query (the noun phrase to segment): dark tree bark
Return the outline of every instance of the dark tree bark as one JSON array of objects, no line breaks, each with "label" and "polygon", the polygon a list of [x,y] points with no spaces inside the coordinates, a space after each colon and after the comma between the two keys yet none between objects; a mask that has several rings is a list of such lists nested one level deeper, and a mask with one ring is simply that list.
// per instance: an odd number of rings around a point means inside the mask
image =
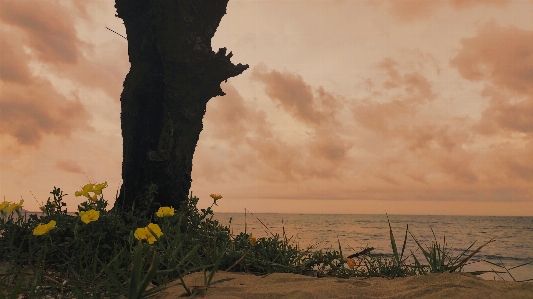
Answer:
[{"label": "dark tree bark", "polygon": [[[133,204],[137,208],[148,208],[151,212],[159,206],[172,206],[178,209],[181,202],[187,200],[191,183],[192,159],[203,125],[202,120],[206,111],[206,104],[213,97],[225,94],[220,87],[221,82],[241,73],[249,67],[241,64],[235,65],[229,61],[233,53],[226,54],[226,48],[220,48],[217,53],[212,51],[211,40],[226,10],[228,0],[116,0],[117,16],[123,19],[127,32],[129,60],[132,66],[124,81],[124,87],[121,97],[121,123],[123,142],[122,186],[114,207],[115,210],[131,209]],[[157,185],[157,193],[153,198],[153,204],[148,206],[144,194],[148,185],[153,184]]]}]

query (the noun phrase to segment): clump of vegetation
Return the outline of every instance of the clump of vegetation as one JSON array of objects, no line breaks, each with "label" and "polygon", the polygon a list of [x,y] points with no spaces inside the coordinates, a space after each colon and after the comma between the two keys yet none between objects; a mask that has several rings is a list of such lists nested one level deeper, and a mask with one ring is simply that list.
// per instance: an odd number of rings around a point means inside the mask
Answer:
[{"label": "clump of vegetation", "polygon": [[[146,298],[174,285],[182,285],[185,295],[192,295],[220,281],[213,281],[214,275],[218,270],[265,274],[279,272],[302,274],[318,277],[332,276],[341,278],[378,276],[391,278],[412,275],[421,275],[431,272],[460,271],[468,260],[491,240],[466,257],[462,257],[468,249],[458,257],[451,257],[447,249],[436,242],[426,249],[412,236],[426,258],[428,265],[423,265],[412,252],[415,264],[408,265],[404,254],[407,237],[407,228],[402,248],[399,253],[391,228],[390,235],[393,258],[371,254],[373,248],[365,248],[361,252],[344,257],[340,243],[338,250],[318,251],[311,248],[301,249],[291,244],[286,235],[272,234],[265,238],[258,238],[244,232],[235,236],[230,233],[230,228],[213,219],[213,208],[223,196],[212,194],[213,203],[206,209],[197,209],[198,198],[192,196],[178,208],[162,207],[152,216],[133,207],[126,213],[107,210],[108,203],[103,197],[102,190],[107,187],[107,183],[99,184],[88,184],[74,195],[88,198],[78,208],[74,215],[68,213],[63,198],[66,194],[54,187],[51,198],[41,207],[42,215],[21,215],[23,200],[18,203],[4,202],[0,204],[0,298],[55,298]],[[204,286],[187,286],[183,278],[186,274],[199,271],[204,271]],[[147,189],[146,200],[151,201],[158,188],[153,185]]]},{"label": "clump of vegetation", "polygon": [[[55,298],[66,298],[74,296],[78,298],[116,298],[123,294],[130,298],[142,298],[161,290],[171,281],[197,270],[215,271],[230,242],[229,228],[223,226],[213,219],[212,207],[221,196],[212,194],[214,201],[211,207],[199,211],[196,207],[199,198],[192,197],[180,207],[178,213],[171,207],[161,207],[155,215],[144,215],[133,208],[129,213],[121,214],[106,209],[108,204],[101,192],[108,184],[88,184],[74,195],[87,197],[73,216],[68,212],[63,201],[64,193],[54,186],[53,195],[41,209],[43,214],[39,216],[32,214],[27,217],[20,212],[23,202],[16,205],[4,201],[0,214],[0,262],[3,266],[0,275],[0,298],[10,298],[22,294],[29,298],[41,298],[48,296]],[[151,196],[156,189],[151,186],[146,196]],[[192,294],[191,290],[182,283],[186,292]]]}]

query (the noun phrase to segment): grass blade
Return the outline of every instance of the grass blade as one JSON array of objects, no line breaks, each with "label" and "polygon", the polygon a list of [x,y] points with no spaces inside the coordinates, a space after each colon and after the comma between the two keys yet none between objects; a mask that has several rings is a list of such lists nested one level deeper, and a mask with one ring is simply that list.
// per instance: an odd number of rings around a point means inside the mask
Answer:
[{"label": "grass blade", "polygon": [[487,242],[479,247],[473,252],[459,263],[451,268],[449,271],[449,272],[453,272],[464,265],[468,260],[476,254],[485,246],[495,241],[495,238],[492,238]]}]

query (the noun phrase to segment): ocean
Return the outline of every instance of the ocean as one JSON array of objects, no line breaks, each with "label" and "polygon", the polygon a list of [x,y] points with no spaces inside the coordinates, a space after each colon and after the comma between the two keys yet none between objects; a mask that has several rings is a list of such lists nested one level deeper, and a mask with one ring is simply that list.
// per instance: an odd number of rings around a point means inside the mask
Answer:
[{"label": "ocean", "polygon": [[[439,243],[444,244],[444,238],[452,256],[458,256],[471,245],[476,242],[465,255],[466,257],[474,250],[494,237],[495,241],[482,248],[470,261],[477,261],[464,267],[464,272],[486,270],[507,271],[484,261],[505,266],[508,269],[530,262],[531,264],[509,270],[510,274],[499,274],[504,279],[510,282],[514,279],[518,281],[533,279],[533,217],[456,216],[388,215],[399,252],[405,236],[406,226],[409,225],[409,230],[418,240],[422,246],[426,245],[430,246],[434,240],[433,231]],[[224,225],[230,226],[234,235],[246,230],[256,237],[267,237],[273,234],[286,235],[292,243],[304,249],[311,245],[316,249],[339,249],[339,243],[345,255],[356,253],[367,247],[375,247],[373,253],[392,257],[389,228],[386,215],[279,214],[271,213],[219,213],[215,212],[214,218]],[[420,261],[425,261],[413,238],[408,235],[404,258],[413,251]],[[485,273],[479,277],[487,280],[502,279],[493,273]]]}]

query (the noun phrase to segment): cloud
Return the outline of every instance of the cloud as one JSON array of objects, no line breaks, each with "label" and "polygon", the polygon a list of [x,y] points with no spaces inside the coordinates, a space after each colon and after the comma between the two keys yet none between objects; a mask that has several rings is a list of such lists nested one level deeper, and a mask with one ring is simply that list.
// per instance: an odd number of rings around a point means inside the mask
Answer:
[{"label": "cloud", "polygon": [[[130,66],[127,49],[127,42],[119,38],[116,42],[109,42],[101,44],[97,47],[93,45],[89,45],[79,48],[80,57],[75,66],[70,66],[63,64],[55,63],[47,64],[48,69],[52,73],[61,75],[61,77],[72,81],[76,84],[90,89],[103,91],[112,99],[116,102],[120,102],[120,95],[123,89],[123,83]],[[107,33],[103,29],[99,29],[99,31]]]},{"label": "cloud", "polygon": [[264,111],[257,109],[245,101],[232,84],[223,84],[223,89],[226,95],[222,97],[217,97],[210,100],[206,110],[205,120],[208,127],[210,138],[229,141],[230,144],[234,146],[244,143],[247,136],[257,136],[263,138],[272,137],[271,126],[273,125],[267,121],[266,113]]},{"label": "cloud", "polygon": [[226,95],[222,97],[215,97],[208,102],[204,122],[204,127],[194,155],[194,175],[211,182],[224,182],[229,176],[236,180],[241,177],[245,177],[249,172],[253,172],[254,156],[249,150],[248,139],[253,138],[261,139],[272,138],[272,124],[267,119],[266,113],[245,100],[239,93],[234,86],[228,83],[223,83],[222,87]]},{"label": "cloud", "polygon": [[398,133],[407,141],[407,148],[412,151],[434,149],[438,146],[450,153],[455,149],[468,142],[471,136],[465,129],[460,129],[461,120],[455,120],[457,121],[450,120],[447,125],[442,125],[438,126],[430,123],[429,122],[423,125],[413,125],[409,128]]},{"label": "cloud", "polygon": [[376,178],[377,178],[384,181],[385,182],[394,185],[399,185],[399,184],[398,180],[397,180],[391,176],[387,174],[383,173],[378,173],[377,175],[376,173]]},{"label": "cloud", "polygon": [[82,173],[83,171],[81,166],[76,162],[68,160],[57,160],[55,164],[56,167],[61,170],[72,173]]},{"label": "cloud", "polygon": [[431,82],[419,71],[410,71],[400,72],[401,67],[397,61],[389,57],[382,60],[378,65],[378,69],[385,73],[385,78],[381,89],[373,85],[369,85],[372,95],[380,95],[379,101],[373,96],[360,100],[352,105],[352,113],[355,120],[362,126],[383,136],[397,135],[401,131],[405,130],[421,107],[431,101],[435,100],[437,96],[433,89]]},{"label": "cloud", "polygon": [[265,162],[268,167],[273,168],[279,173],[284,174],[281,178],[293,181],[308,180],[313,178],[328,179],[338,178],[350,159],[348,152],[354,144],[347,137],[343,136],[344,126],[338,118],[344,106],[344,99],[327,91],[323,87],[313,88],[298,74],[268,69],[263,63],[253,69],[251,78],[264,84],[266,95],[292,118],[303,123],[303,128],[309,137],[297,143],[282,139],[272,131],[267,138],[248,138],[247,143],[256,154],[259,160]]},{"label": "cloud", "polygon": [[481,118],[477,124],[472,127],[481,134],[486,134],[490,135],[495,134],[500,130],[508,130],[533,135],[533,120],[531,116],[533,113],[533,97],[520,97],[516,95],[511,95],[507,92],[503,91],[492,86],[486,86],[480,94],[489,100],[489,107],[484,110]]},{"label": "cloud", "polygon": [[314,137],[307,145],[313,157],[320,157],[332,163],[336,163],[344,161],[347,157],[347,151],[352,147],[351,143],[347,141],[342,139],[339,135],[334,133],[329,130],[323,130],[314,136]]},{"label": "cloud", "polygon": [[39,1],[2,1],[0,4],[0,19],[5,24],[13,26],[25,32],[28,36],[29,44],[36,53],[39,59],[46,62],[59,62],[69,64],[75,64],[78,58],[78,53],[77,48],[83,43],[76,37],[73,16],[65,7],[54,3]]},{"label": "cloud", "polygon": [[352,109],[353,117],[360,125],[381,135],[385,136],[389,136],[394,127],[400,125],[396,120],[398,119],[403,115],[407,115],[412,113],[410,107],[405,102],[398,100],[394,100],[384,103],[378,103],[374,102],[369,99],[365,99],[354,105]]},{"label": "cloud", "polygon": [[490,161],[494,161],[494,169],[498,169],[493,174],[500,184],[508,180],[512,180],[515,185],[521,185],[517,182],[524,182],[526,187],[530,187],[531,182],[533,182],[533,159],[530,158],[533,156],[533,141],[530,140],[522,146],[518,147],[509,142],[503,142],[492,145],[491,150],[484,159]]},{"label": "cloud", "polygon": [[512,0],[450,0],[449,2],[451,6],[457,9],[469,8],[480,5],[481,5],[504,6]]},{"label": "cloud", "polygon": [[[0,58],[0,104],[2,108],[0,112],[1,134],[12,136],[21,145],[38,147],[45,136],[50,134],[69,138],[74,131],[93,131],[89,124],[92,111],[85,108],[86,94],[94,94],[95,89],[101,89],[118,102],[125,72],[127,72],[127,45],[105,45],[100,49],[78,38],[79,30],[87,30],[79,24],[82,20],[90,23],[87,4],[52,1],[47,2],[37,1],[1,1],[0,12],[1,35],[0,44],[2,51]],[[115,55],[122,52],[125,61],[120,62]],[[114,46],[113,51],[107,51]]]},{"label": "cloud", "polygon": [[49,82],[37,80],[30,86],[23,86],[15,84],[1,84],[2,92],[0,95],[0,134],[6,134],[12,136],[22,145],[38,147],[44,135],[51,134],[67,137],[71,135],[73,131],[80,129],[89,130],[93,130],[86,124],[90,117],[88,112],[79,100],[70,101],[56,91]]},{"label": "cloud", "polygon": [[[274,183],[303,181],[315,178],[330,179],[338,177],[350,159],[348,153],[353,144],[341,135],[343,128],[337,122],[335,112],[342,108],[342,100],[319,86],[313,94],[311,87],[297,74],[283,73],[274,70],[256,75],[258,80],[265,82],[267,94],[272,101],[279,104],[283,112],[289,116],[304,123],[303,131],[308,132],[307,137],[296,142],[279,133],[264,111],[258,108],[255,101],[246,101],[231,84],[223,84],[226,96],[212,99],[208,104],[205,119],[205,125],[197,150],[199,163],[195,163],[195,174],[213,182],[220,182],[225,177],[239,177]],[[322,114],[323,118],[308,118],[300,111],[306,111],[315,116]],[[296,87],[288,92],[291,83],[296,83]],[[288,93],[296,97],[290,99]],[[215,139],[216,145],[210,145]]]},{"label": "cloud", "polygon": [[475,128],[478,132],[486,134],[494,134],[498,129],[511,130],[528,134],[533,132],[533,121],[531,117],[533,113],[533,31],[520,29],[515,27],[500,27],[493,23],[489,23],[481,28],[476,36],[470,38],[466,38],[461,41],[462,47],[456,57],[451,60],[451,65],[457,68],[460,74],[469,81],[480,81],[489,83],[480,94],[489,100],[489,107],[483,111],[482,118]]},{"label": "cloud", "polygon": [[[52,134],[67,137],[74,131],[80,129],[92,130],[86,123],[89,119],[89,114],[79,100],[70,101],[55,88],[47,79],[34,76],[30,70],[30,65],[33,51],[41,59],[48,61],[58,60],[62,63],[76,63],[75,42],[70,42],[74,34],[72,26],[68,26],[69,16],[56,22],[52,14],[57,13],[53,6],[41,2],[33,3],[9,1],[1,1],[0,6],[0,21],[7,26],[2,28],[2,51],[0,67],[0,122],[0,134],[8,135],[14,138],[19,144],[32,147],[38,147],[45,135]],[[31,3],[37,5],[32,9],[28,8]],[[58,6],[58,11],[64,13],[64,9]],[[20,34],[21,30],[26,30],[26,34]],[[30,47],[25,49],[25,43]]]},{"label": "cloud", "polygon": [[455,180],[459,182],[469,184],[478,182],[478,177],[474,170],[472,169],[471,164],[471,157],[468,157],[468,155],[457,155],[445,157],[443,161],[440,162],[441,169],[447,174],[452,176]]},{"label": "cloud", "polygon": [[314,95],[310,85],[306,84],[300,75],[287,72],[280,72],[276,70],[269,71],[264,64],[260,64],[252,70],[251,79],[262,82],[265,86],[265,92],[272,100],[280,105],[282,109],[289,113],[297,119],[305,123],[313,125],[319,125],[327,121],[329,122],[334,120],[336,112],[342,108],[341,102],[321,87],[316,90],[317,96]]},{"label": "cloud", "polygon": [[476,6],[488,5],[501,7],[506,5],[511,0],[447,0],[449,1],[441,0],[437,1],[419,0],[390,0],[389,12],[398,20],[404,22],[411,22],[417,20],[429,19],[438,9],[442,9],[444,5],[448,5],[457,10],[475,7]]},{"label": "cloud", "polygon": [[400,21],[409,22],[418,19],[425,19],[429,18],[432,14],[435,8],[439,6],[439,1],[416,0],[408,0],[396,1],[390,1],[390,13]]},{"label": "cloud", "polygon": [[466,38],[461,40],[462,47],[456,57],[451,60],[451,66],[456,67],[461,75],[466,79],[473,81],[487,80],[497,87],[508,89],[521,94],[528,94],[533,96],[533,30],[525,30],[514,27],[500,27],[492,22],[482,27],[476,36],[470,38]]},{"label": "cloud", "polygon": [[[374,156],[377,160],[367,167],[374,177],[389,184],[403,188],[410,186],[416,190],[422,186],[434,186],[445,183],[451,188],[459,187],[463,184],[473,187],[480,182],[474,151],[466,150],[474,141],[474,136],[469,130],[472,123],[468,118],[460,118],[445,114],[440,114],[432,105],[441,106],[442,99],[433,90],[433,85],[423,71],[425,64],[434,64],[429,60],[422,60],[423,56],[418,56],[415,61],[408,62],[408,67],[403,67],[408,61],[399,62],[391,58],[385,58],[376,66],[385,76],[375,84],[369,85],[367,90],[372,96],[354,101],[351,108],[354,120],[363,128],[381,137],[381,142],[372,141],[385,149],[380,152],[375,151]],[[413,69],[421,62],[420,70]],[[376,154],[382,157],[377,159]]]},{"label": "cloud", "polygon": [[0,47],[1,51],[0,60],[0,80],[4,82],[8,82],[22,84],[28,84],[31,80],[31,72],[26,62],[31,58],[16,45],[20,43],[18,36],[15,34],[11,34],[2,28],[1,30]]},{"label": "cloud", "polygon": [[[529,160],[523,159],[519,159],[523,161],[520,161],[515,158],[515,159],[507,161],[506,162],[507,166],[511,173],[515,174],[515,177],[517,177],[524,180],[529,182],[533,182],[533,162],[532,164]],[[528,155],[533,155],[533,153],[528,153]]]},{"label": "cloud", "polygon": [[401,75],[398,70],[398,63],[389,57],[382,60],[379,64],[379,69],[384,70],[389,78],[382,84],[385,89],[397,89],[404,90],[406,94],[404,99],[418,103],[434,100],[436,96],[432,90],[432,86],[428,79],[419,72],[415,71]]}]

